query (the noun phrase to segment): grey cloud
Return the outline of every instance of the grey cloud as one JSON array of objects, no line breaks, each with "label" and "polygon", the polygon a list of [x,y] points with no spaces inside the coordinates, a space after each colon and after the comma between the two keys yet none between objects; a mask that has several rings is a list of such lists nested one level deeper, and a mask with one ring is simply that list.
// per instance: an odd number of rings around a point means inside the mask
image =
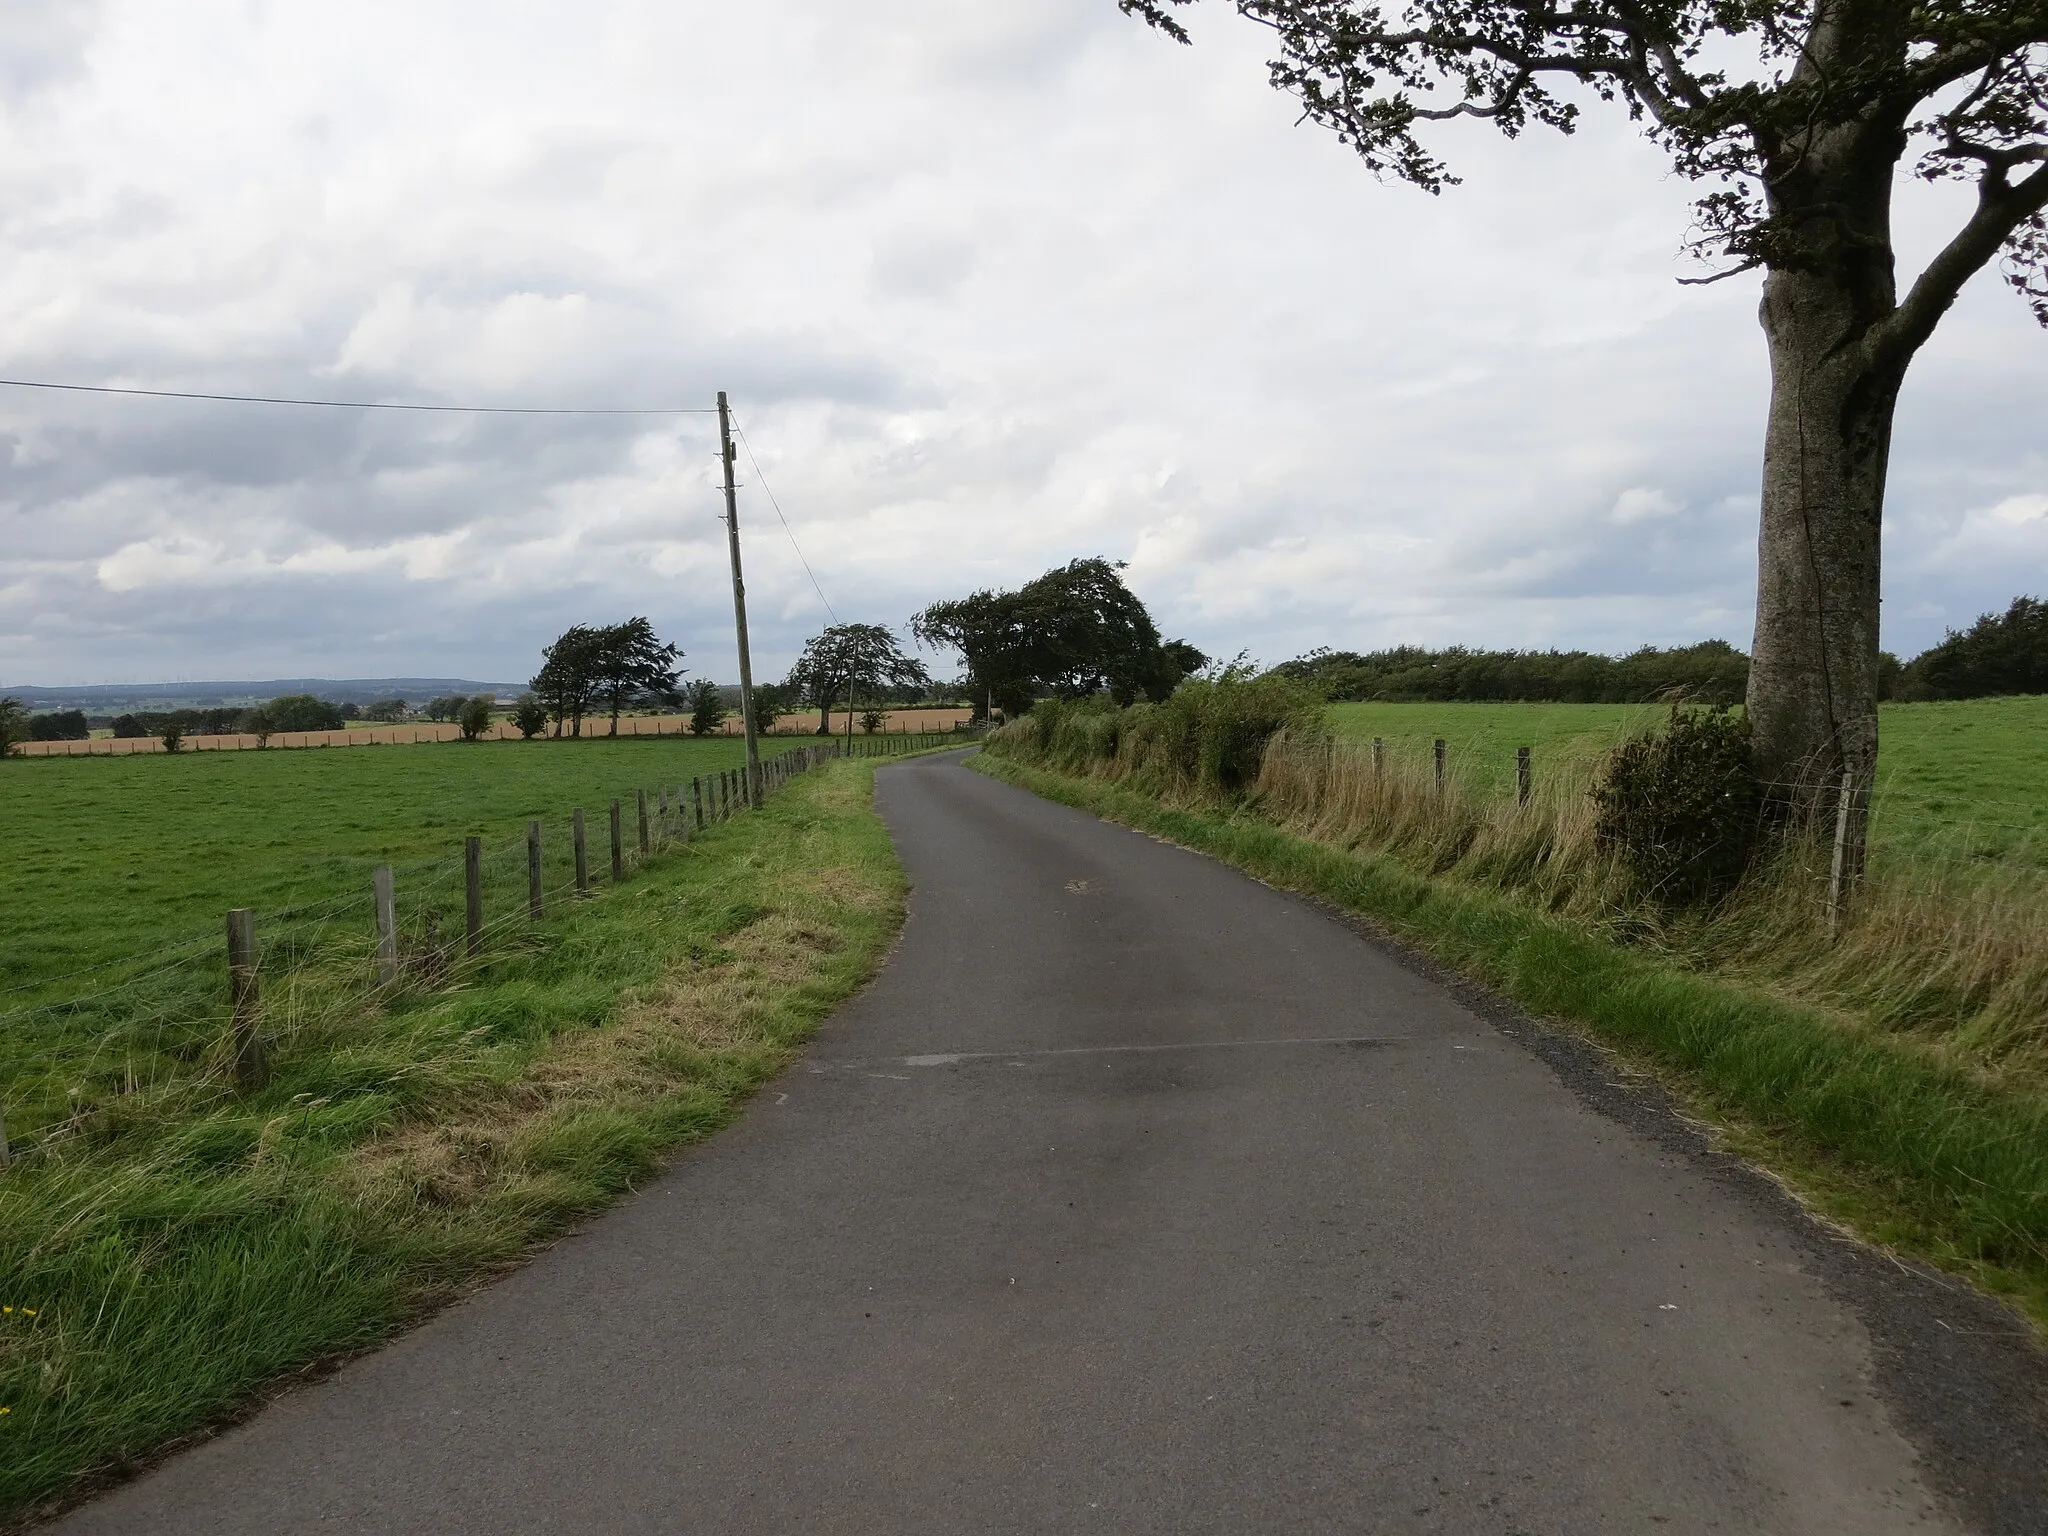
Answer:
[{"label": "grey cloud", "polygon": [[[785,512],[840,614],[896,623],[925,601],[1090,553],[1123,557],[1165,626],[1214,652],[1284,656],[1318,643],[1636,644],[1746,634],[1764,379],[1752,290],[1676,288],[1687,196],[1624,124],[1600,115],[1575,140],[1457,141],[1468,184],[1438,200],[1378,185],[1264,85],[1264,37],[1219,10],[1196,50],[1170,49],[1101,0],[880,0],[879,9],[803,0],[648,9],[538,0],[482,40],[436,12],[370,3],[313,33],[291,8],[209,40],[145,4],[106,11],[88,75],[36,98],[34,146],[0,150],[0,299],[12,319],[0,373],[262,393],[505,403],[696,404],[727,388]],[[566,622],[646,611],[712,676],[733,672],[708,423],[414,418],[0,395],[0,674],[13,681],[325,671],[522,676]],[[1886,637],[1907,650],[2006,598],[2043,554],[2039,528],[1986,510],[2048,488],[2030,403],[2048,394],[2048,353],[2004,294],[1972,287],[1911,379],[1899,427]],[[781,667],[824,613],[746,461],[743,510],[763,672]],[[1619,497],[1653,490],[1681,510],[1616,521]],[[713,56],[762,59],[763,79],[698,67]]]}]

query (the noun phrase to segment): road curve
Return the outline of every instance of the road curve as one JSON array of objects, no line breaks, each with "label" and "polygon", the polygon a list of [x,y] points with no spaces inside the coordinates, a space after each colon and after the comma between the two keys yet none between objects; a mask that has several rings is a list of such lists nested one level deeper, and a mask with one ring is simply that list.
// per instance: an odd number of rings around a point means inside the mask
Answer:
[{"label": "road curve", "polygon": [[1857,1536],[1970,1529],[1935,1496],[1875,1365],[1870,1329],[1816,1268],[1812,1232],[1684,1148],[1602,1112],[1517,1037],[1327,914],[1210,861],[1035,798],[939,757],[884,770],[878,796],[914,885],[909,924],[883,973],[731,1130],[683,1158],[630,1202],[428,1325],[68,1517],[75,1533],[965,1532],[1437,1532],[1484,1536],[1739,1532]]}]

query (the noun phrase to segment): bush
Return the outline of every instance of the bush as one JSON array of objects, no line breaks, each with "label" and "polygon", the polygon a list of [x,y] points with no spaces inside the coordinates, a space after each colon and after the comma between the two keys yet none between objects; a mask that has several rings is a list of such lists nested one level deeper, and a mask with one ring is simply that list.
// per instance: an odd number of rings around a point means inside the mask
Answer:
[{"label": "bush", "polygon": [[259,749],[267,748],[269,738],[277,730],[273,719],[266,707],[259,706],[246,712],[240,721],[241,731],[256,736]]},{"label": "bush", "polygon": [[870,708],[860,713],[859,722],[864,733],[873,734],[881,730],[886,721],[886,713],[878,708]]},{"label": "bush", "polygon": [[521,695],[511,715],[512,723],[520,732],[523,739],[532,739],[544,731],[548,722],[548,714],[546,708],[534,694],[529,692]]},{"label": "bush", "polygon": [[684,701],[691,711],[690,730],[693,735],[702,736],[719,731],[728,713],[720,689],[710,679],[698,679],[689,684],[683,691]]},{"label": "bush", "polygon": [[1674,706],[1665,732],[1624,743],[1610,754],[1594,795],[1598,808],[1596,835],[1649,895],[1675,903],[1697,902],[1725,894],[1739,882],[1757,852],[1764,797],[1752,766],[1748,721],[1722,708],[1689,710]]},{"label": "bush", "polygon": [[171,721],[163,725],[158,732],[158,737],[166,753],[176,754],[182,750],[186,727],[181,722]]},{"label": "bush", "polygon": [[473,696],[466,699],[458,713],[457,721],[463,741],[475,741],[490,728],[493,700],[485,696]]},{"label": "bush", "polygon": [[74,709],[40,714],[30,717],[28,724],[30,738],[37,741],[84,740],[89,738],[90,731],[83,711]]},{"label": "bush", "polygon": [[1042,700],[997,737],[997,747],[1072,772],[1114,760],[1119,773],[1128,773],[1159,789],[1192,789],[1223,798],[1243,793],[1257,780],[1267,745],[1283,730],[1301,734],[1321,732],[1322,700],[1311,686],[1273,674],[1253,678],[1227,669],[1218,677],[1186,681],[1164,702],[1119,708],[1106,695],[1077,700]]},{"label": "bush", "polygon": [[26,711],[17,699],[10,697],[0,698],[0,759],[12,755],[18,743],[28,739],[28,719]]}]

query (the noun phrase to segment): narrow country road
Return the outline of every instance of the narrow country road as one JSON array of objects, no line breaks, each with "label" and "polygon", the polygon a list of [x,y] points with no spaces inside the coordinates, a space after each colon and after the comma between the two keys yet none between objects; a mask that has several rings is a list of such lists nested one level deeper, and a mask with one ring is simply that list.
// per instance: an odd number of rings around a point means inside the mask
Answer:
[{"label": "narrow country road", "polygon": [[[392,1345],[73,1514],[58,1528],[80,1533],[1060,1533],[1438,1532],[1469,1536],[1748,1532],[1809,1536],[2029,1528],[1996,1458],[2042,1460],[2034,1431],[1969,1400],[1964,1355],[1927,1364],[1887,1317],[1945,1293],[1911,1274],[1880,1296],[1874,1262],[1833,1242],[1574,1047],[1544,1050],[1324,912],[1214,863],[931,758],[883,770],[878,795],[915,887],[907,930],[882,975],[728,1131],[536,1262]],[[1960,1294],[1938,1323],[1961,1340],[1996,1334],[1999,1311]],[[1916,1427],[1933,1420],[1977,1446],[1962,1462]]]}]

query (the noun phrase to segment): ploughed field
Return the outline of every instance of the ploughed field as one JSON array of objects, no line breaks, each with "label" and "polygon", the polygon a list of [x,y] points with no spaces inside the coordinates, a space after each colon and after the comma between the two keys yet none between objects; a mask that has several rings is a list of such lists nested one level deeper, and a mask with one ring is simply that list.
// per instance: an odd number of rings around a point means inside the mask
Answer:
[{"label": "ploughed field", "polygon": [[[2048,869],[2048,695],[1959,701],[1885,704],[1880,709],[1880,767],[1873,805],[1872,838],[1876,853]],[[1427,764],[1435,738],[1446,740],[1447,771],[1475,792],[1511,793],[1517,746],[1532,747],[1534,774],[1564,773],[1589,783],[1600,755],[1628,736],[1652,728],[1666,713],[1661,706],[1533,703],[1346,703],[1331,706],[1329,721],[1341,739],[1359,743],[1382,737],[1389,755],[1408,764]]]},{"label": "ploughed field", "polygon": [[[309,941],[369,924],[371,872],[380,863],[395,866],[401,915],[460,933],[462,841],[473,833],[486,839],[486,918],[496,922],[526,899],[525,827],[532,818],[543,822],[545,879],[552,889],[571,876],[570,813],[585,810],[593,878],[609,869],[608,804],[621,799],[627,846],[636,842],[634,790],[658,791],[742,764],[745,750],[737,738],[625,738],[452,743],[337,752],[278,750],[122,757],[20,759],[0,767],[0,820],[8,829],[7,857],[0,861],[0,1017],[126,987],[149,994],[191,969],[217,980],[226,910],[252,908],[261,941]],[[776,739],[762,744],[769,755],[804,743]]]}]

